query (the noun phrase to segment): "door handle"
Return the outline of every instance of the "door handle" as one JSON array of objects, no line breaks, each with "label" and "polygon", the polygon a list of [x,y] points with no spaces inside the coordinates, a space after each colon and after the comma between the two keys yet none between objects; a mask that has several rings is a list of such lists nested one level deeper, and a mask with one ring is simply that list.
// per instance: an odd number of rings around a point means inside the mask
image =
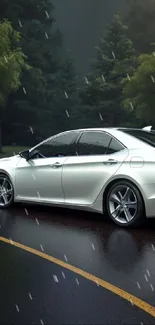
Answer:
[{"label": "door handle", "polygon": [[109,159],[106,161],[102,163],[106,165],[111,165],[119,163],[118,162],[118,161],[113,159]]},{"label": "door handle", "polygon": [[52,168],[58,168],[63,167],[61,166],[63,165],[58,162],[54,163],[56,164],[51,165]]}]

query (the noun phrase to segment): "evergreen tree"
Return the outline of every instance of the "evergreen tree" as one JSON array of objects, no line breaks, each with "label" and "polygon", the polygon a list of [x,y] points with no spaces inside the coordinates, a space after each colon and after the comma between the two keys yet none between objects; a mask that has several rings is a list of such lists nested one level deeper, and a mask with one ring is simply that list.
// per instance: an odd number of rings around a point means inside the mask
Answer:
[{"label": "evergreen tree", "polygon": [[123,105],[125,109],[129,110],[131,103],[132,103],[134,113],[137,117],[141,123],[141,126],[146,125],[153,125],[154,129],[155,127],[154,103],[155,101],[155,54],[153,53],[151,54],[143,54],[138,57],[139,65],[135,72],[130,81],[125,81],[124,85],[123,94],[124,96]]},{"label": "evergreen tree", "polygon": [[154,32],[155,28],[155,0],[129,0],[131,1],[126,0],[125,23],[129,26],[128,33],[129,36],[132,40],[135,48],[139,55],[140,54],[144,52],[148,52],[151,53],[153,50],[153,46],[152,44],[155,40]]},{"label": "evergreen tree", "polygon": [[[66,59],[63,48],[62,36],[59,30],[55,30],[53,14],[53,6],[51,0],[29,0],[25,1],[21,0],[16,0],[12,2],[8,0],[1,0],[0,5],[0,19],[3,20],[6,16],[11,21],[13,25],[21,34],[21,46],[24,53],[27,57],[28,64],[32,67],[28,71],[23,73],[21,80],[21,87],[17,93],[9,98],[8,115],[18,128],[20,135],[24,128],[28,131],[25,141],[28,141],[28,133],[32,137],[31,133],[27,126],[34,126],[36,132],[40,133],[40,136],[44,137],[66,127],[66,121],[68,121],[65,111],[66,100],[65,95],[65,91],[70,92],[69,103],[74,87],[73,65],[71,61]],[[62,120],[59,116],[63,116]],[[15,137],[18,138],[19,134]]]},{"label": "evergreen tree", "polygon": [[29,67],[25,63],[26,58],[19,46],[20,38],[20,34],[14,30],[10,22],[6,20],[0,23],[0,80],[0,152],[1,150],[1,134],[3,122],[7,114],[5,107],[7,103],[8,98],[10,94],[15,92],[20,86],[20,77],[23,70],[27,71]]},{"label": "evergreen tree", "polygon": [[125,123],[128,116],[123,111],[120,105],[121,101],[122,91],[122,82],[125,77],[129,78],[133,73],[136,63],[133,46],[131,40],[127,38],[127,27],[123,25],[120,19],[119,15],[115,15],[113,20],[110,26],[108,26],[104,35],[101,39],[100,44],[97,48],[97,55],[92,67],[92,73],[87,77],[88,81],[84,91],[81,95],[82,101],[85,104],[89,105],[91,109],[96,110],[96,114],[100,116],[104,126],[115,126]]}]

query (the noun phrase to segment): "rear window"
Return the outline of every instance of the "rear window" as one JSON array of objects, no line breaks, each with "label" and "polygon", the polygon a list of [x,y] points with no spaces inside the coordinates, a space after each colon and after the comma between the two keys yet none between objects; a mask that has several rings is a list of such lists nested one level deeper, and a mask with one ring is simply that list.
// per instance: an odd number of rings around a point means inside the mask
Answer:
[{"label": "rear window", "polygon": [[141,130],[132,130],[118,129],[121,131],[135,137],[136,138],[152,146],[153,147],[155,147],[155,132],[151,131],[149,132]]}]

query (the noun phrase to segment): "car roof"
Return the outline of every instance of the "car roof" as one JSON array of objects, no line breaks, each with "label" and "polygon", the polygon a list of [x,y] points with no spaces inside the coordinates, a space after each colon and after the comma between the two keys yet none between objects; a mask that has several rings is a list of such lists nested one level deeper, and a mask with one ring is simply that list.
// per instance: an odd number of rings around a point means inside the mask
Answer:
[{"label": "car roof", "polygon": [[[135,130],[140,131],[140,130],[144,132],[149,132],[145,130],[140,128],[136,128],[122,127],[103,127],[105,128],[100,127],[98,128],[83,128],[75,129],[67,130],[63,132],[60,133],[63,133],[71,131],[80,131],[78,132],[83,131],[106,131],[108,132],[112,130],[116,130],[120,131],[127,130]],[[155,130],[151,130],[151,132],[153,131]]]},{"label": "car roof", "polygon": [[119,141],[126,147],[129,149],[136,149],[146,148],[148,149],[152,147],[150,145],[135,137],[127,133],[123,132],[123,130],[136,130],[138,131],[149,132],[139,128],[112,127],[103,128],[99,127],[101,128],[85,128],[68,130],[61,132],[52,136],[37,144],[35,147],[31,148],[31,150],[35,149],[37,146],[42,144],[46,141],[51,139],[51,138],[56,136],[62,134],[62,135],[67,133],[70,132],[93,131],[103,131],[108,133]]}]

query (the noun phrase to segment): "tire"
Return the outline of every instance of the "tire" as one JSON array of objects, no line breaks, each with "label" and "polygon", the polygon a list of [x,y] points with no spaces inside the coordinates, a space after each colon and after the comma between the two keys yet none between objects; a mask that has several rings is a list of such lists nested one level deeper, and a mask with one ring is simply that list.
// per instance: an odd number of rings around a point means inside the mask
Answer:
[{"label": "tire", "polygon": [[14,190],[13,185],[10,179],[7,175],[1,173],[0,176],[0,209],[6,209],[10,207],[13,204],[14,200]]},{"label": "tire", "polygon": [[115,223],[119,226],[124,228],[135,227],[141,224],[144,220],[145,216],[145,212],[144,203],[141,194],[135,185],[128,181],[118,181],[110,187],[106,196],[106,201],[105,199],[106,207],[106,211],[108,215],[112,220]]}]

